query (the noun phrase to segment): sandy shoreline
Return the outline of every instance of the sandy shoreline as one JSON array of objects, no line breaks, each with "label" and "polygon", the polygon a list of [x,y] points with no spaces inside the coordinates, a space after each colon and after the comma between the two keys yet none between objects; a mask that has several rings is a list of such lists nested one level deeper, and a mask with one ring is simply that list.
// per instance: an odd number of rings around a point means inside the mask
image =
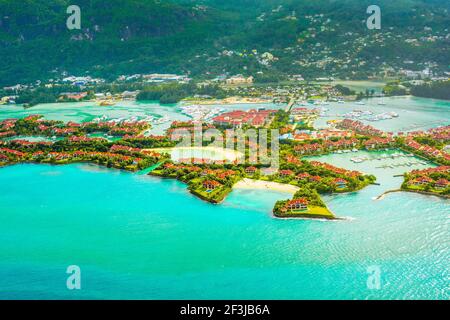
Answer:
[{"label": "sandy shoreline", "polygon": [[[242,153],[238,151],[230,149],[217,147],[174,147],[172,148],[163,148],[143,149],[146,151],[152,151],[162,153],[169,153],[172,155],[172,159],[175,161],[181,158],[201,158],[217,160],[226,160],[233,161],[242,157],[244,157]],[[200,154],[195,154],[197,152]]]},{"label": "sandy shoreline", "polygon": [[271,101],[266,99],[256,98],[243,98],[233,97],[229,97],[224,99],[206,100],[198,99],[183,100],[182,102],[185,104],[208,105],[225,105],[246,104],[268,104],[273,102]]},{"label": "sandy shoreline", "polygon": [[294,195],[299,189],[299,187],[287,184],[283,184],[269,181],[258,180],[254,180],[245,178],[234,185],[233,188],[240,189],[254,189],[269,190],[288,193]]}]

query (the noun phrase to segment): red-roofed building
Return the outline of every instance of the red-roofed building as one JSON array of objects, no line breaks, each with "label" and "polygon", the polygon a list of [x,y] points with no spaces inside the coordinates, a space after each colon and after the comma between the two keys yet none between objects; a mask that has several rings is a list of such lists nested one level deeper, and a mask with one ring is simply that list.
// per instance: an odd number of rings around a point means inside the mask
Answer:
[{"label": "red-roofed building", "polygon": [[301,173],[297,175],[295,179],[300,181],[301,180],[305,180],[309,179],[310,175],[309,173]]},{"label": "red-roofed building", "polygon": [[236,110],[234,111],[228,112],[220,115],[214,118],[213,119],[214,124],[220,126],[229,126],[239,128],[245,125],[250,125],[256,127],[261,127],[266,125],[270,123],[273,117],[273,115],[278,111],[274,110],[252,110],[248,111]]},{"label": "red-roofed building", "polygon": [[444,189],[448,187],[450,183],[449,182],[448,180],[442,178],[435,182],[435,188],[438,189]]},{"label": "red-roofed building", "polygon": [[287,210],[302,211],[307,210],[308,208],[308,200],[305,198],[298,198],[300,199],[295,199],[291,200],[286,203],[285,207]]},{"label": "red-roofed building", "polygon": [[343,179],[339,178],[337,178],[333,180],[334,183],[338,189],[342,189],[347,187],[347,181]]},{"label": "red-roofed building", "polygon": [[428,184],[434,182],[434,180],[426,176],[421,176],[423,177],[419,177],[413,180],[412,183],[417,186]]},{"label": "red-roofed building", "polygon": [[203,182],[203,186],[207,191],[211,191],[216,189],[217,188],[221,186],[222,185],[218,182],[214,180],[207,180]]},{"label": "red-roofed building", "polygon": [[249,166],[251,167],[247,167],[245,170],[246,173],[249,174],[255,174],[257,170],[257,168],[253,166]]},{"label": "red-roofed building", "polygon": [[279,172],[280,176],[286,177],[291,176],[295,173],[291,170],[282,170]]}]

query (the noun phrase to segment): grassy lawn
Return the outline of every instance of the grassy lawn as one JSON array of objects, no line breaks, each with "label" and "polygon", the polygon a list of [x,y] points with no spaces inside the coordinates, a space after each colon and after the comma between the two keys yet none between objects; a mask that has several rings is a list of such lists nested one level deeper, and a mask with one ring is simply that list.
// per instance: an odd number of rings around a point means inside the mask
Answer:
[{"label": "grassy lawn", "polygon": [[277,216],[284,217],[288,217],[292,216],[293,217],[318,218],[322,218],[335,219],[336,218],[333,214],[329,209],[325,207],[313,206],[308,206],[308,210],[297,210],[288,212],[284,214]]},{"label": "grassy lawn", "polygon": [[192,193],[197,196],[203,199],[204,200],[214,203],[218,203],[222,201],[228,194],[231,190],[230,188],[220,187],[210,192],[208,192],[203,188],[192,189],[191,192]]}]

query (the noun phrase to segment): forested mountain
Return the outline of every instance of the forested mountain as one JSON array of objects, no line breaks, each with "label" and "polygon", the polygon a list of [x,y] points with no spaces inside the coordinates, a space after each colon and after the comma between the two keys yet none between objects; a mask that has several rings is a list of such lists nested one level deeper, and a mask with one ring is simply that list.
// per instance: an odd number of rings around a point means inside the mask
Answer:
[{"label": "forested mountain", "polygon": [[[87,73],[111,79],[123,74],[158,72],[188,73],[195,77],[210,78],[223,73],[262,74],[270,78],[283,77],[289,74],[302,74],[307,77],[329,76],[355,78],[365,78],[401,68],[419,70],[429,67],[438,72],[448,71],[450,56],[449,50],[450,0],[398,0],[394,1],[356,0],[219,0],[76,0],[0,0],[0,85],[7,85],[55,77],[63,71],[80,75]],[[370,30],[366,28],[367,7],[372,4],[380,5],[382,12],[382,30]],[[81,9],[81,30],[68,30],[66,26],[66,7],[76,3]]]}]

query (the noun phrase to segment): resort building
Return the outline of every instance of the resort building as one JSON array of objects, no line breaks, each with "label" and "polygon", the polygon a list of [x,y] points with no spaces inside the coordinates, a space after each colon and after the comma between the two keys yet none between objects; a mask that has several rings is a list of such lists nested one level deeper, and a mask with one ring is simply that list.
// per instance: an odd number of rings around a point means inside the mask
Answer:
[{"label": "resort building", "polygon": [[338,138],[350,138],[354,136],[354,132],[350,130],[327,129],[320,129],[322,130],[314,131],[312,134],[312,138],[315,139],[321,139],[326,140]]},{"label": "resort building", "polygon": [[119,151],[126,152],[141,152],[141,149],[137,148],[134,148],[121,145],[114,145],[110,147],[110,152],[121,152]]},{"label": "resort building", "polygon": [[295,173],[291,170],[282,170],[279,172],[280,176],[285,177],[291,176]]},{"label": "resort building", "polygon": [[339,178],[335,179],[333,180],[335,181],[333,181],[336,186],[336,188],[341,189],[343,189],[347,187],[347,181],[343,179]]},{"label": "resort building", "polygon": [[391,146],[394,141],[392,138],[385,138],[375,137],[368,140],[364,143],[365,148],[369,150],[371,149],[382,148],[388,147]]},{"label": "resort building", "polygon": [[331,171],[335,173],[344,175],[348,177],[352,177],[354,178],[362,175],[362,173],[357,171],[352,171],[341,168],[336,167],[327,163],[323,163],[318,161],[313,161],[309,162],[315,167],[323,168]]},{"label": "resort building", "polygon": [[244,76],[239,74],[226,79],[226,84],[233,85],[248,84],[252,84],[254,79],[252,76],[248,77],[244,77]]},{"label": "resort building", "polygon": [[278,111],[274,110],[254,110],[254,109],[247,112],[240,110],[233,111],[222,114],[214,118],[213,119],[214,124],[218,126],[224,126],[229,127],[240,128],[244,125],[247,125],[257,127],[261,127],[270,124],[273,118],[273,115]]},{"label": "resort building", "polygon": [[428,184],[434,182],[434,180],[426,176],[422,176],[424,177],[419,177],[412,181],[413,184],[417,186],[420,186]]},{"label": "resort building", "polygon": [[257,172],[257,168],[252,166],[248,167],[245,169],[246,170],[244,171],[248,174],[255,174]]},{"label": "resort building", "polygon": [[285,209],[295,211],[303,211],[308,209],[308,200],[305,198],[301,198],[297,199],[294,199],[287,202],[285,206]]},{"label": "resort building", "polygon": [[310,174],[306,173],[302,173],[298,174],[295,178],[296,180],[301,181],[308,180],[310,176]]},{"label": "resort building", "polygon": [[448,161],[450,161],[450,154],[447,153],[443,151],[427,145],[423,145],[417,142],[411,138],[410,138],[406,141],[406,145],[416,151],[422,152],[428,156],[438,158],[443,158]]},{"label": "resort building", "polygon": [[363,122],[355,120],[348,119],[344,119],[343,121],[337,124],[337,127],[344,129],[347,129],[352,130],[360,134],[372,136],[386,136],[387,134],[381,130],[375,128],[369,125],[365,125]]},{"label": "resort building", "polygon": [[320,182],[322,178],[319,176],[311,176],[310,178],[309,176],[309,181],[314,182]]},{"label": "resort building", "polygon": [[59,99],[67,99],[72,100],[79,101],[85,98],[88,94],[87,92],[81,92],[79,93],[61,93]]},{"label": "resort building", "polygon": [[450,184],[450,182],[447,180],[442,178],[435,182],[435,188],[438,189],[443,189],[447,188]]},{"label": "resort building", "polygon": [[218,182],[214,180],[207,180],[203,182],[203,187],[208,191],[212,191],[221,186],[222,185]]}]

